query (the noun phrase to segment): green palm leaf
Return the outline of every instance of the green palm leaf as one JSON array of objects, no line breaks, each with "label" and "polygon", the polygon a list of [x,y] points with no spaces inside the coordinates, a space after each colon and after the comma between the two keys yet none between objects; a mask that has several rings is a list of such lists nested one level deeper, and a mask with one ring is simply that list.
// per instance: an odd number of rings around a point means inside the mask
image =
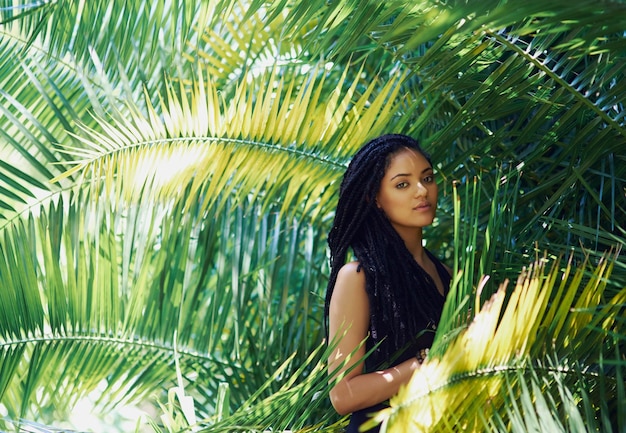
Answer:
[{"label": "green palm leaf", "polygon": [[[51,181],[55,182],[81,170],[85,182],[94,182],[97,195],[101,185],[107,194],[113,190],[124,200],[133,202],[146,195],[156,202],[179,196],[181,185],[189,185],[186,207],[198,200],[198,191],[207,183],[203,194],[205,206],[210,206],[221,191],[236,191],[239,196],[264,194],[268,205],[273,197],[281,197],[284,210],[297,209],[304,204],[304,213],[314,204],[318,213],[324,211],[332,197],[325,193],[326,186],[334,180],[343,166],[332,161],[354,152],[354,145],[383,130],[392,119],[393,107],[384,105],[384,101],[395,96],[400,89],[394,81],[389,82],[372,101],[370,95],[375,83],[351,106],[351,102],[357,82],[351,83],[345,94],[334,93],[327,99],[321,99],[322,76],[319,85],[314,82],[297,90],[292,84],[286,88],[282,79],[275,84],[274,75],[263,77],[258,85],[251,87],[242,83],[231,101],[221,100],[215,87],[200,76],[189,97],[183,87],[179,93],[170,88],[167,101],[161,105],[162,117],[149,105],[147,118],[135,109],[130,110],[131,122],[97,120],[102,132],[86,128],[82,147],[66,147],[63,151],[75,158],[75,167]],[[318,149],[319,143],[328,140],[338,140],[334,155],[322,155]],[[259,96],[258,89],[269,89]],[[279,94],[278,101],[274,101],[274,93]]]},{"label": "green palm leaf", "polygon": [[[619,168],[615,163],[624,144],[623,107],[624,64],[621,60],[625,51],[621,19],[609,20],[610,15],[623,16],[623,2],[607,2],[599,6],[594,2],[525,2],[514,7],[494,2],[466,2],[462,5],[446,5],[429,2],[372,2],[306,3],[308,15],[301,9],[287,17],[288,29],[297,29],[313,15],[328,17],[317,30],[320,37],[307,47],[321,52],[332,45],[333,59],[341,59],[353,50],[356,42],[389,52],[396,61],[387,62],[387,67],[409,71],[412,78],[406,82],[407,94],[412,95],[405,119],[408,131],[423,138],[434,155],[445,156],[440,170],[449,178],[461,178],[494,169],[501,163],[514,166],[521,165],[531,177],[523,177],[521,187],[526,194],[519,199],[520,208],[528,207],[515,232],[528,234],[528,238],[549,245],[551,239],[535,229],[544,225],[543,216],[555,216],[623,236],[625,231],[618,215],[626,206],[623,197],[624,180],[623,163]],[[610,177],[589,175],[591,168],[611,166]],[[582,202],[595,211],[583,215],[573,212]],[[329,20],[340,12],[350,17],[340,24]],[[612,197],[593,195],[597,190],[612,191]],[[575,172],[587,174],[584,184]],[[606,200],[614,203],[611,209],[603,204]],[[535,207],[539,196],[543,205]]]},{"label": "green palm leaf", "polygon": [[[101,203],[88,210],[77,196],[65,217],[62,204],[41,212],[41,223],[17,227],[13,235],[6,234],[0,248],[3,252],[2,271],[4,286],[0,293],[2,325],[2,401],[13,418],[28,417],[34,401],[43,413],[54,407],[58,417],[78,399],[105,383],[103,405],[137,401],[172,385],[175,377],[174,352],[177,347],[185,380],[198,386],[193,393],[208,414],[213,407],[212,398],[222,382],[230,383],[232,404],[238,405],[262,385],[279,360],[320,341],[316,319],[306,313],[293,315],[293,305],[306,305],[320,276],[317,272],[301,273],[298,262],[314,260],[319,248],[305,228],[280,218],[256,217],[244,219],[243,215],[259,215],[261,204],[236,211],[239,221],[235,227],[228,213],[215,214],[216,227],[184,216],[182,205],[174,206],[171,214],[163,209],[153,209],[153,221],[161,221],[160,231],[141,223],[149,207],[141,205],[108,209]],[[303,288],[299,295],[269,291],[274,278]],[[61,232],[55,219],[63,217],[71,227],[83,227],[83,233]],[[302,254],[283,255],[276,250],[282,242],[298,247]],[[74,397],[62,404],[54,399],[62,383],[63,393]],[[16,244],[30,237],[33,245]],[[103,224],[96,232],[91,229],[99,220]],[[292,275],[280,275],[284,269],[293,269]],[[120,244],[118,232],[128,233]],[[39,254],[36,243],[45,245]],[[11,273],[8,269],[21,269],[20,273]],[[22,311],[18,318],[12,313]]]},{"label": "green palm leaf", "polygon": [[[616,373],[624,368],[623,362],[616,364],[617,370],[604,361],[608,357],[614,359],[610,351],[617,350],[624,341],[617,318],[626,297],[626,289],[604,302],[605,278],[611,274],[611,263],[604,260],[585,284],[583,268],[573,271],[568,265],[561,276],[557,265],[546,274],[543,261],[521,276],[512,292],[507,296],[505,282],[490,301],[477,311],[471,325],[449,344],[443,357],[429,359],[416,373],[408,386],[393,399],[391,409],[380,418],[389,419],[389,431],[449,431],[454,426],[462,426],[465,431],[484,431],[486,421],[492,419],[492,413],[501,415],[500,421],[507,431],[515,431],[502,411],[515,406],[509,399],[540,392],[555,398],[557,408],[563,404],[574,405],[564,408],[565,414],[578,414],[570,389],[596,389],[602,383],[594,398],[620,404],[616,392],[623,393],[623,384],[618,384]],[[605,409],[588,400],[586,422],[577,422],[586,426],[596,424],[596,413]],[[535,414],[542,400],[517,409],[525,419]],[[615,419],[613,406],[605,416],[605,420]],[[471,387],[473,399],[466,399],[467,391]],[[523,391],[507,390],[507,386],[511,388],[521,387]],[[532,373],[529,379],[523,372],[528,369]],[[577,431],[563,428],[556,431]],[[546,347],[545,342],[553,342]]]},{"label": "green palm leaf", "polygon": [[[349,157],[367,138],[388,131],[406,132],[420,138],[436,162],[443,192],[437,224],[428,231],[429,246],[460,272],[432,357],[444,359],[455,338],[468,335],[462,318],[482,305],[505,279],[517,278],[523,266],[547,249],[552,256],[573,255],[572,270],[586,258],[592,263],[613,247],[625,244],[626,180],[624,153],[624,3],[556,0],[518,2],[286,1],[142,2],[89,2],[69,0],[43,3],[15,2],[0,8],[0,413],[56,424],[79,399],[96,389],[101,409],[141,401],[160,401],[186,429],[172,390],[183,389],[193,400],[199,428],[311,428],[319,422],[338,429],[329,403],[322,363],[321,295],[327,278],[325,243],[340,175]],[[623,396],[621,360],[612,374],[589,381],[587,363],[568,362],[572,374],[545,376],[563,364],[562,353],[540,356],[497,377],[503,409],[481,419],[482,399],[467,399],[467,417],[486,430],[539,427],[574,430],[597,413],[609,419],[615,407],[597,396]],[[620,357],[620,336],[597,323],[597,331],[577,333],[576,344],[592,341],[603,332],[608,343],[588,356],[603,356],[601,371]],[[581,329],[565,309],[549,310],[537,332],[537,341],[557,334],[562,345],[568,328]],[[624,262],[618,254],[603,292],[607,300],[621,295],[625,281]],[[492,276],[479,298],[473,292],[483,274]],[[542,398],[546,383],[555,384],[555,392]],[[589,316],[597,320],[609,313],[600,309]],[[168,428],[155,419],[155,429]]]}]

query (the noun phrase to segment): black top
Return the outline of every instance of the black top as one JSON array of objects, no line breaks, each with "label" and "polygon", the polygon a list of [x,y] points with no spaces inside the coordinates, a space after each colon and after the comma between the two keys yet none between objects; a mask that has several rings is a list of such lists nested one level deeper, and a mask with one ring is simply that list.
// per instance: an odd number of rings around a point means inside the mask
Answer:
[{"label": "black top", "polygon": [[[437,325],[433,319],[429,318],[424,318],[423,331],[411,341],[405,342],[405,347],[391,363],[385,359],[377,359],[375,350],[365,361],[365,372],[367,373],[394,366],[416,356],[416,354],[424,349],[430,348],[433,342],[436,326]],[[368,420],[370,416],[388,406],[387,401],[377,405],[356,411],[351,415],[350,422],[345,433],[358,433],[361,425]],[[427,250],[425,250],[427,254],[434,264],[444,287],[444,295],[447,295],[450,285],[451,277],[448,271],[438,258],[434,256]],[[366,343],[366,351],[369,351],[374,345],[372,338],[368,336]],[[379,426],[366,431],[369,433],[379,433]],[[437,290],[436,286],[427,289],[431,289]],[[440,317],[438,313],[435,317]]]}]

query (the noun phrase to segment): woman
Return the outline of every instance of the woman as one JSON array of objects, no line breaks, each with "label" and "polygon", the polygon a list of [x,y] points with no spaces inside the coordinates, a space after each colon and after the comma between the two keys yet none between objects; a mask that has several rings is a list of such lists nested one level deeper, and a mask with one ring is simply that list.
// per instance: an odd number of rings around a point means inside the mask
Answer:
[{"label": "woman", "polygon": [[[450,281],[450,270],[423,247],[422,229],[434,221],[438,191],[430,158],[411,137],[391,133],[370,141],[356,153],[345,173],[340,188],[338,205],[329,238],[331,272],[327,289],[325,313],[327,321],[329,342],[337,345],[329,359],[329,370],[336,382],[330,393],[331,402],[339,414],[352,413],[347,432],[355,432],[373,414],[384,407],[386,403],[410,378],[425,356],[433,340],[434,329],[439,320]],[[345,263],[350,249],[356,260]],[[371,351],[365,361],[360,360]],[[376,427],[368,432],[379,431]]]}]

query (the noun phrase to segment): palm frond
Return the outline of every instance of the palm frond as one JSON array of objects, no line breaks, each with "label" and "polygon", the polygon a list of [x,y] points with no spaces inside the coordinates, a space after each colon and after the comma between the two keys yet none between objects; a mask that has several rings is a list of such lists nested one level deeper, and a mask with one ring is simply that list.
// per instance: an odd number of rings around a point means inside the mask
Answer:
[{"label": "palm frond", "polygon": [[[197,200],[197,191],[204,189],[204,204],[209,207],[221,191],[236,191],[241,196],[262,194],[267,204],[280,197],[284,211],[302,206],[319,214],[327,209],[333,197],[324,191],[343,169],[343,165],[333,162],[353,152],[355,146],[385,129],[394,116],[393,106],[384,103],[395,97],[400,88],[395,80],[387,83],[377,95],[371,95],[375,83],[370,84],[368,91],[352,104],[357,78],[343,94],[336,92],[327,97],[319,93],[323,77],[317,83],[313,74],[311,83],[296,88],[293,83],[286,87],[283,80],[276,82],[273,74],[265,77],[254,87],[242,82],[232,100],[221,100],[216,88],[200,74],[190,96],[183,86],[178,93],[171,87],[161,109],[162,117],[149,105],[147,118],[136,109],[130,110],[132,120],[124,122],[98,119],[101,132],[85,127],[81,147],[67,147],[62,150],[74,158],[74,167],[51,181],[57,181],[80,171],[85,182],[103,186],[107,192],[115,190],[121,199],[133,202],[147,194],[153,201],[162,201],[180,195],[180,185],[189,185],[188,207]],[[319,152],[319,142],[337,140],[336,150],[328,156]]]},{"label": "palm frond", "polygon": [[[389,423],[388,431],[404,431],[410,426],[416,431],[448,431],[451,426],[462,425],[466,431],[483,431],[485,421],[491,419],[490,413],[499,414],[508,431],[511,427],[505,416],[512,407],[506,396],[519,393],[507,393],[507,378],[520,386],[509,372],[526,372],[527,368],[540,377],[534,383],[538,388],[532,391],[561,390],[563,399],[570,389],[579,389],[578,381],[585,383],[585,389],[592,389],[602,394],[594,396],[600,401],[614,401],[623,407],[624,402],[616,401],[619,387],[616,383],[616,371],[625,368],[618,349],[623,342],[617,318],[626,300],[626,287],[611,299],[603,300],[606,281],[612,270],[612,258],[607,258],[598,265],[588,282],[584,282],[585,269],[566,266],[561,275],[557,261],[546,274],[544,262],[538,262],[521,275],[512,292],[507,294],[505,282],[491,299],[477,311],[473,321],[450,345],[442,357],[428,359],[416,373],[409,384],[391,402],[391,408],[378,418]],[[589,400],[586,415],[595,419],[599,407]],[[481,406],[483,415],[476,418],[459,417],[455,414],[479,414],[469,407]],[[464,391],[471,387],[473,399],[467,399]],[[524,406],[519,411],[535,410]],[[617,421],[614,414],[608,420]],[[565,413],[573,413],[566,406]],[[547,347],[544,342],[553,342]],[[528,395],[528,389],[521,395]]]},{"label": "palm frond", "polygon": [[[530,358],[505,358],[511,347],[497,346],[506,363],[493,362],[465,375],[459,367],[439,392],[484,380],[476,395],[485,397],[494,385],[501,395],[489,401],[492,418],[481,417],[486,399],[466,399],[467,419],[486,430],[540,426],[574,430],[581,420],[608,431],[604,418],[624,427],[622,408],[602,398],[623,400],[622,319],[603,308],[623,295],[625,265],[618,254],[601,296],[586,284],[593,276],[572,269],[597,261],[609,249],[625,245],[626,177],[624,113],[624,3],[556,0],[435,2],[431,1],[288,1],[100,2],[62,0],[38,3],[15,1],[0,10],[0,193],[0,411],[17,420],[24,416],[53,424],[77,400],[98,386],[100,409],[145,398],[165,400],[168,390],[183,386],[196,405],[202,428],[215,430],[225,426],[313,428],[316,420],[335,423],[325,395],[325,380],[318,370],[322,302],[319,295],[327,274],[324,241],[332,213],[337,182],[347,160],[366,139],[385,131],[404,132],[418,137],[434,156],[444,192],[436,225],[429,232],[429,248],[443,253],[459,273],[432,355],[434,364],[475,331],[461,318],[488,315],[482,304],[506,278],[516,278],[522,266],[547,248],[552,256],[572,255],[563,272],[581,291],[559,286],[543,297],[544,311],[524,310],[537,317],[521,329],[536,329],[536,341],[553,338],[567,351],[533,351]],[[580,344],[598,341],[598,334],[605,337],[604,346],[585,354]],[[492,275],[477,297],[473,292],[482,274]],[[611,316],[615,330],[602,321],[584,327],[582,322]],[[53,400],[60,391],[69,396],[65,405]],[[509,329],[493,318],[496,334]],[[581,360],[564,359],[570,349]],[[539,397],[549,383],[555,392]]]},{"label": "palm frond", "polygon": [[[14,2],[0,11],[0,22],[7,31],[17,26],[24,34],[23,49],[28,50],[35,46],[44,46],[46,52],[61,59],[69,52],[77,63],[83,63],[95,54],[103,61],[103,67],[110,71],[116,70],[118,62],[124,65],[135,64],[141,72],[155,71],[155,66],[175,60],[187,42],[193,38],[195,25],[208,25],[217,21],[232,7],[233,1],[194,2],[179,5],[163,1],[152,2],[148,5],[140,1],[113,3],[96,7],[83,0],[62,0],[51,2],[32,2],[27,0]],[[137,41],[138,45],[126,43],[130,40]],[[110,41],[116,41],[114,48]],[[174,56],[166,59],[161,56]]]},{"label": "palm frond", "polygon": [[234,5],[228,19],[215,26],[207,26],[201,29],[199,41],[188,44],[192,50],[186,57],[192,64],[199,63],[203,65],[212,81],[223,92],[249,74],[261,75],[273,69],[278,72],[287,74],[297,72],[293,67],[286,68],[287,65],[310,67],[311,59],[303,54],[302,49],[304,34],[293,35],[287,44],[280,36],[284,24],[281,19],[285,12],[268,22],[264,8],[258,9],[241,1]]},{"label": "palm frond", "polygon": [[[45,413],[59,418],[80,398],[97,388],[103,397],[100,407],[131,403],[165,390],[175,381],[174,355],[177,350],[185,382],[201,407],[201,417],[214,411],[214,397],[221,383],[229,383],[232,404],[237,407],[256,390],[283,359],[296,352],[291,368],[300,368],[308,348],[321,342],[319,319],[315,313],[319,301],[313,297],[324,270],[302,265],[321,261],[320,241],[312,237],[311,227],[273,212],[264,215],[262,203],[243,202],[230,213],[218,212],[217,205],[206,209],[201,202],[184,212],[182,203],[170,208],[140,202],[125,206],[119,202],[113,209],[103,199],[88,207],[79,195],[40,211],[38,220],[31,219],[28,225],[19,223],[4,231],[0,272],[4,290],[0,291],[0,351],[2,370],[0,401],[14,420],[38,410],[41,422]],[[55,397],[61,389],[73,398],[58,403]],[[271,386],[280,387],[282,382],[274,380]],[[295,294],[289,287],[301,288]],[[283,380],[292,373],[287,369]]]},{"label": "palm frond", "polygon": [[[389,70],[398,69],[408,74],[403,124],[409,133],[421,138],[434,156],[441,161],[440,171],[448,179],[464,179],[489,171],[495,176],[499,165],[520,166],[525,173],[520,184],[519,210],[526,208],[517,224],[518,244],[530,251],[537,241],[547,249],[554,238],[564,238],[555,225],[546,231],[544,217],[573,221],[581,226],[596,227],[599,232],[617,234],[623,244],[624,226],[620,221],[618,208],[626,208],[624,166],[615,165],[626,138],[623,119],[624,73],[623,2],[577,2],[555,1],[527,2],[512,9],[509,4],[478,1],[458,5],[432,2],[333,2],[310,2],[291,11],[285,20],[287,33],[299,29],[309,18],[318,17],[317,38],[306,47],[313,52],[332,52],[332,60],[339,61],[353,52],[356,45],[388,52],[391,59],[385,65]],[[600,197],[595,191],[612,191],[611,196]],[[590,213],[576,213],[583,202]],[[592,172],[596,167],[604,167],[601,173]],[[570,247],[579,248],[575,237]],[[610,15],[620,15],[614,22]]]}]

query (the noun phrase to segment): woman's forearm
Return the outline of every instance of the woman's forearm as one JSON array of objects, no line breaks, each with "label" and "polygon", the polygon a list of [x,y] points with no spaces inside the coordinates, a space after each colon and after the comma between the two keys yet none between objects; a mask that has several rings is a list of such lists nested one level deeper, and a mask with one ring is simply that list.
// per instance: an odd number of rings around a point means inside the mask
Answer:
[{"label": "woman's forearm", "polygon": [[330,393],[330,398],[334,408],[339,414],[343,415],[372,406],[387,400],[396,394],[402,385],[408,382],[411,377],[413,372],[419,365],[417,358],[413,358],[393,367],[380,371],[364,374],[357,375],[350,378],[345,378],[336,384]]}]

